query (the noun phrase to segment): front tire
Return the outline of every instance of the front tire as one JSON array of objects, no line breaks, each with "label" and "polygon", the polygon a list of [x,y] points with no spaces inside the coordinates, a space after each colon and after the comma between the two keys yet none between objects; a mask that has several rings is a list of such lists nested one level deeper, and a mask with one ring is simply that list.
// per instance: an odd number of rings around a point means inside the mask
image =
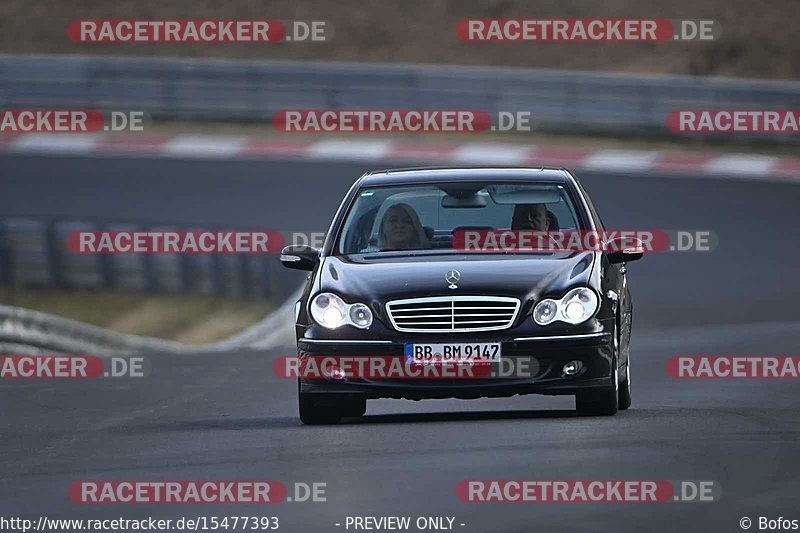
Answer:
[{"label": "front tire", "polygon": [[[619,351],[619,342],[616,323],[615,325],[613,339],[614,356],[612,360],[613,378],[613,383],[611,387],[594,391],[579,392],[576,396],[576,409],[581,416],[612,416],[616,414],[620,408],[627,409],[627,407],[620,407],[621,401],[623,395],[619,380],[619,370],[617,367],[617,363]],[[630,399],[628,395],[628,407],[630,404]]]},{"label": "front tire", "polygon": [[620,385],[619,389],[619,393],[618,406],[620,410],[627,410],[631,405],[630,363],[629,360],[626,366],[626,376]]}]

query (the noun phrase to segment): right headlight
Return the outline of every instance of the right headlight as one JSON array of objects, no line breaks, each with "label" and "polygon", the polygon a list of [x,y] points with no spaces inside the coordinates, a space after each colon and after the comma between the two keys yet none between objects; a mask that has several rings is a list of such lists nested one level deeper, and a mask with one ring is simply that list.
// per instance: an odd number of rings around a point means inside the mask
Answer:
[{"label": "right headlight", "polygon": [[539,325],[544,326],[558,320],[571,324],[579,324],[591,318],[597,310],[599,301],[595,292],[585,286],[568,291],[564,297],[559,300],[547,299],[540,301],[533,310],[533,320]]},{"label": "right headlight", "polygon": [[373,320],[373,316],[371,311],[368,306],[362,303],[358,303],[348,304],[335,294],[331,293],[320,293],[312,299],[310,306],[311,315],[318,324],[330,329],[335,329],[343,325],[351,325],[363,329],[369,328]]}]

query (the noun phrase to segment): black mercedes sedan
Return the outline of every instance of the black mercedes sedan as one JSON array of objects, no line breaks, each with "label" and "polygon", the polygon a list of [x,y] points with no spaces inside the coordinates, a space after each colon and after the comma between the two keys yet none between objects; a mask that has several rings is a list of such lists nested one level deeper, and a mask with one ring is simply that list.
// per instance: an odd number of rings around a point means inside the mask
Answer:
[{"label": "black mercedes sedan", "polygon": [[[439,368],[440,374],[417,373],[396,374],[331,372],[324,375],[301,375],[298,380],[300,420],[305,424],[334,423],[345,417],[364,415],[367,399],[390,398],[406,399],[499,397],[520,394],[574,395],[580,415],[613,415],[631,404],[629,348],[632,320],[632,304],[626,276],[626,262],[642,258],[643,246],[558,247],[522,246],[524,234],[606,234],[603,224],[584,188],[568,169],[540,167],[536,168],[433,168],[374,171],[361,176],[348,191],[333,220],[321,250],[305,246],[287,246],[280,254],[284,266],[311,272],[295,311],[298,357],[305,362],[340,357],[402,361],[404,368]],[[455,375],[440,371],[454,366],[485,371]]]}]

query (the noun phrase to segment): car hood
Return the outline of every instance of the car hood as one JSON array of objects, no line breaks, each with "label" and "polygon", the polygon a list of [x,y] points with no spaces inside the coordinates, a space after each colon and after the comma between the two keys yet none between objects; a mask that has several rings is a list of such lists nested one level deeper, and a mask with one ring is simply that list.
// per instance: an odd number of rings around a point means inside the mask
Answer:
[{"label": "car hood", "polygon": [[[381,305],[388,301],[404,298],[465,295],[508,296],[518,298],[524,303],[528,300],[538,300],[546,296],[557,296],[576,285],[588,285],[595,256],[591,251],[555,254],[476,255],[471,254],[400,257],[358,256],[332,256],[325,258],[318,275],[319,290],[340,293],[343,297]],[[456,270],[461,274],[456,289],[451,289],[444,276],[451,270]]]}]

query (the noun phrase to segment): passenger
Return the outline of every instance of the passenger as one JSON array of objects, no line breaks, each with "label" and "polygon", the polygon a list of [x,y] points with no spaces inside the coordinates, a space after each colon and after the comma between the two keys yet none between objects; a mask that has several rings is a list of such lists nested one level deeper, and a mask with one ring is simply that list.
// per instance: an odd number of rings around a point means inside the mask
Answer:
[{"label": "passenger", "polygon": [[524,230],[547,231],[550,229],[550,221],[547,208],[544,204],[517,204],[514,210],[511,226],[511,230]]},{"label": "passenger", "polygon": [[378,242],[378,251],[392,250],[430,249],[431,245],[417,214],[413,207],[405,203],[396,203],[387,209],[380,224]]}]

